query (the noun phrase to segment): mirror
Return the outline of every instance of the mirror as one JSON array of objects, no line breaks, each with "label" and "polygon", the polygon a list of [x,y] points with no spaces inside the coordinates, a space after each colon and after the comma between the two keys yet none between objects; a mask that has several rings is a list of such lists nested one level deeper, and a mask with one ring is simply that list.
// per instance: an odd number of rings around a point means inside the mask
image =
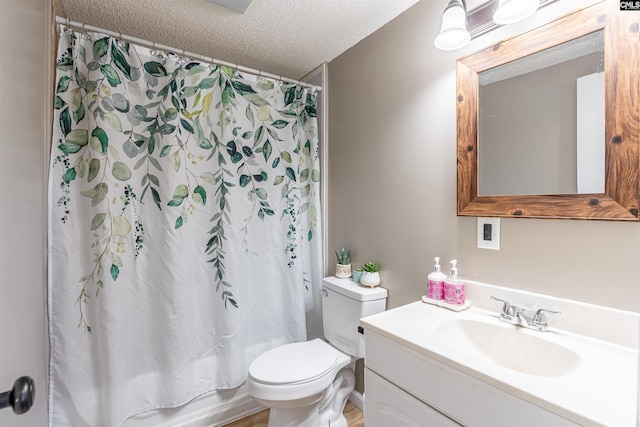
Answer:
[{"label": "mirror", "polygon": [[600,30],[536,53],[487,70],[478,74],[479,95],[478,130],[478,195],[511,195],[604,193],[604,119],[604,31]]},{"label": "mirror", "polygon": [[459,60],[457,66],[458,196],[458,215],[479,216],[637,220],[640,194],[640,126],[638,114],[639,86],[638,14],[619,11],[617,1],[605,1],[567,16],[544,26]]}]

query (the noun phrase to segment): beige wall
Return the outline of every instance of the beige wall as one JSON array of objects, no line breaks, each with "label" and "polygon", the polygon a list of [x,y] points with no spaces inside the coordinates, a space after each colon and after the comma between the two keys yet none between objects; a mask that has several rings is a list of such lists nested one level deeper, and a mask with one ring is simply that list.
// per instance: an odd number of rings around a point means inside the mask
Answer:
[{"label": "beige wall", "polygon": [[46,331],[46,275],[45,271],[46,249],[45,233],[46,217],[46,175],[47,131],[50,121],[47,111],[51,109],[50,90],[47,70],[49,47],[48,35],[50,14],[48,0],[4,0],[0,17],[0,55],[2,62],[0,69],[0,190],[3,199],[0,214],[2,233],[0,240],[0,392],[10,389],[15,379],[23,375],[31,376],[36,382],[36,400],[33,408],[24,415],[16,416],[10,408],[0,411],[0,426],[23,427],[45,427],[47,420],[47,353],[48,345]]},{"label": "beige wall", "polygon": [[[329,65],[329,128],[328,248],[350,247],[355,265],[372,259],[382,265],[382,285],[390,290],[388,306],[393,307],[417,300],[425,291],[426,276],[432,269],[434,256],[441,256],[446,272],[451,258],[459,259],[460,273],[469,279],[640,312],[640,224],[616,222],[519,219],[501,219],[501,251],[476,249],[476,218],[456,217],[456,163],[455,60],[556,17],[587,3],[581,0],[566,0],[542,9],[534,19],[497,30],[474,41],[465,49],[455,52],[439,52],[433,45],[446,1],[423,0],[404,14],[333,61]],[[327,261],[327,274],[333,274],[333,258]]]}]

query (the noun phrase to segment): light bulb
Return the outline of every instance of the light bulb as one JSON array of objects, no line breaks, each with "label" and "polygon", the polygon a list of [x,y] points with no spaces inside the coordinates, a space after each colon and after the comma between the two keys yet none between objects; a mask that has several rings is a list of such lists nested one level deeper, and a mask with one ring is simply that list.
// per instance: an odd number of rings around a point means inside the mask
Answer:
[{"label": "light bulb", "polygon": [[499,0],[499,4],[493,16],[493,21],[497,24],[502,25],[514,23],[522,20],[533,14],[538,8],[540,3],[539,0]]},{"label": "light bulb", "polygon": [[435,46],[441,50],[454,50],[463,47],[468,44],[471,39],[470,33],[468,32],[466,23],[467,19],[465,8],[461,0],[451,0],[447,6],[443,14],[441,30],[434,42]]}]

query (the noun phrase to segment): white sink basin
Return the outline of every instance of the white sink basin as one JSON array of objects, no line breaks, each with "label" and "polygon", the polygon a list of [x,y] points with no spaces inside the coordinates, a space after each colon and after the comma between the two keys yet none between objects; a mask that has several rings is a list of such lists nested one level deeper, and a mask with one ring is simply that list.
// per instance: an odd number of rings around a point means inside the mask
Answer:
[{"label": "white sink basin", "polygon": [[581,357],[573,351],[563,346],[546,340],[532,334],[546,334],[541,332],[533,332],[508,324],[500,322],[496,319],[490,319],[493,323],[472,319],[453,319],[439,325],[434,335],[448,345],[476,352],[478,357],[481,357],[501,367],[530,375],[546,377],[553,377],[565,375],[576,369],[581,363]]},{"label": "white sink basin", "polygon": [[[373,332],[429,359],[487,384],[569,420],[569,425],[602,426],[636,426],[638,355],[637,348],[558,328],[556,323],[549,332],[534,331],[500,321],[497,310],[485,310],[476,306],[457,312],[419,301],[362,319],[361,323],[365,328],[365,333]],[[623,316],[608,309],[589,306],[588,313],[608,325],[610,329],[634,330],[638,317],[635,313]],[[563,299],[562,316],[573,316],[584,308],[578,304]],[[395,370],[402,371],[402,366],[394,366]],[[580,325],[581,319],[570,319]],[[546,302],[545,306],[553,306],[552,302]]]}]

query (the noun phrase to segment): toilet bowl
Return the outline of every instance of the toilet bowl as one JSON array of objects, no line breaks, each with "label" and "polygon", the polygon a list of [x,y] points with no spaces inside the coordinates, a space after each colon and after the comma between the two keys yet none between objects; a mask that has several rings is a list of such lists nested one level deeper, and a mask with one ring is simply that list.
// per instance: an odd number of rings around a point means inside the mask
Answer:
[{"label": "toilet bowl", "polygon": [[[345,419],[341,424],[342,409],[355,384],[355,376],[350,366],[352,359],[322,340],[315,339],[311,341],[289,344],[275,348],[263,354],[252,363],[249,372],[248,386],[249,394],[262,405],[270,408],[269,426],[288,427],[309,427],[328,426],[331,420],[331,426],[347,426]],[[340,408],[337,414],[330,406],[334,401]]]},{"label": "toilet bowl", "polygon": [[358,329],[359,318],[385,311],[387,291],[381,288],[365,288],[348,279],[339,279],[332,277],[323,279],[323,325],[327,342],[321,339],[288,344],[274,348],[258,356],[250,365],[247,383],[249,394],[257,401],[270,409],[269,427],[347,427],[347,422],[342,413],[347,400],[355,385],[354,361],[364,356],[364,340]]}]

